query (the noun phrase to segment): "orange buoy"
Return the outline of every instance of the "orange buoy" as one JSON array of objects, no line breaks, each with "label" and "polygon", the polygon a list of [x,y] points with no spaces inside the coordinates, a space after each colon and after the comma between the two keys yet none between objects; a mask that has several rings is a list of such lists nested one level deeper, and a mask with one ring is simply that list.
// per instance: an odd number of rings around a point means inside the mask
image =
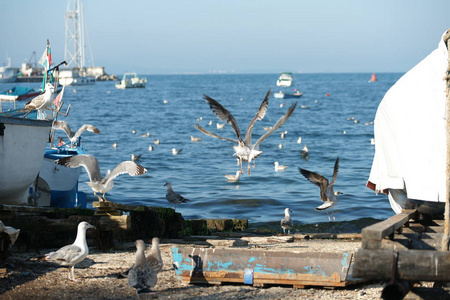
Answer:
[{"label": "orange buoy", "polygon": [[373,73],[371,78],[370,81],[371,82],[376,82],[377,80],[376,74],[374,73]]},{"label": "orange buoy", "polygon": [[327,97],[331,95],[328,93],[325,94]]}]

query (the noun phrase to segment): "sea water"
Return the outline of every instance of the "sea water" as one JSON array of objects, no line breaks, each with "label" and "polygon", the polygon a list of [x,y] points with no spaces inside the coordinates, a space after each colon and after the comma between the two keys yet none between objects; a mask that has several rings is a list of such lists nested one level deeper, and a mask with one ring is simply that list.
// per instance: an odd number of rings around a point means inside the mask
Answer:
[{"label": "sea water", "polygon": [[[74,130],[86,123],[97,127],[102,134],[83,133],[82,142],[88,154],[97,157],[103,174],[125,160],[131,160],[131,154],[142,155],[138,162],[149,171],[142,176],[121,175],[114,180],[114,188],[106,194],[108,200],[125,204],[167,207],[165,182],[171,182],[174,190],[191,201],[176,208],[186,219],[203,218],[233,218],[248,219],[250,224],[271,223],[276,224],[284,215],[284,209],[289,206],[296,224],[313,224],[328,221],[327,212],[313,210],[320,205],[319,189],[300,174],[298,168],[308,169],[331,179],[336,158],[340,158],[339,171],[334,189],[342,192],[334,209],[336,221],[350,221],[365,218],[385,219],[393,215],[386,196],[376,194],[365,186],[370,172],[374,152],[373,137],[373,122],[377,108],[387,90],[400,78],[402,74],[380,73],[377,82],[369,82],[370,74],[294,74],[295,82],[289,89],[275,86],[278,74],[153,75],[147,75],[147,88],[120,90],[115,88],[115,82],[101,82],[88,86],[66,86],[63,101],[72,106],[68,117],[58,117],[68,121]],[[273,126],[294,102],[298,102],[297,108],[289,120],[261,144],[262,155],[256,159],[256,168],[251,167],[251,176],[246,173],[247,166],[244,162],[244,173],[236,183],[227,182],[223,174],[235,174],[239,167],[232,148],[233,143],[206,136],[193,126],[197,124],[221,136],[237,139],[229,124],[218,130],[215,123],[223,123],[212,112],[202,94],[213,97],[233,114],[243,135],[269,88],[272,92],[266,117],[254,125],[253,143],[266,131],[262,127]],[[88,176],[83,169],[79,188],[87,194],[90,208],[97,199],[87,184]],[[272,94],[278,91],[293,92],[294,87],[305,94],[299,99],[275,99]],[[309,160],[301,158],[301,150],[306,144],[309,149]],[[285,171],[274,171],[274,161],[289,167]],[[183,149],[179,155],[172,155],[172,148]],[[203,138],[200,142],[191,142],[191,136]],[[20,83],[15,85],[39,86],[38,83]],[[15,84],[0,84],[1,91]],[[61,130],[55,134],[68,141]],[[283,140],[280,131],[288,131]],[[154,139],[160,139],[160,145],[155,145]],[[140,137],[148,132],[150,137]],[[118,143],[118,148],[113,148],[113,143]],[[152,144],[154,151],[147,150]]]}]

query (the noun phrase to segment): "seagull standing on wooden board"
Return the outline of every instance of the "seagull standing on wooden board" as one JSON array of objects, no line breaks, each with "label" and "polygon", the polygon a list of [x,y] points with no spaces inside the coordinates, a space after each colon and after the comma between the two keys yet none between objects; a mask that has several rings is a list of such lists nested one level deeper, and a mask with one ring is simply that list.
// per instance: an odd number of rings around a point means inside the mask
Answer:
[{"label": "seagull standing on wooden board", "polygon": [[56,251],[46,254],[44,260],[47,261],[56,263],[62,266],[68,266],[72,268],[69,271],[69,279],[76,282],[74,275],[74,266],[78,263],[84,260],[89,253],[89,249],[86,240],[86,230],[90,228],[94,228],[96,227],[84,221],[78,224],[77,235],[74,243],[70,245],[65,246]]},{"label": "seagull standing on wooden board", "polygon": [[[333,216],[333,220],[335,220],[334,211],[333,213],[333,208],[338,201],[337,196],[342,193],[338,191],[334,192],[333,188],[336,181],[338,172],[339,164],[339,157],[337,157],[334,167],[333,176],[331,181],[329,183],[328,179],[321,175],[301,168],[299,168],[300,173],[307,179],[312,183],[318,186],[320,190],[320,198],[324,203],[314,209],[320,211],[324,210],[331,209],[332,214]],[[327,214],[328,216],[330,222],[331,220],[330,216],[327,210]]]}]

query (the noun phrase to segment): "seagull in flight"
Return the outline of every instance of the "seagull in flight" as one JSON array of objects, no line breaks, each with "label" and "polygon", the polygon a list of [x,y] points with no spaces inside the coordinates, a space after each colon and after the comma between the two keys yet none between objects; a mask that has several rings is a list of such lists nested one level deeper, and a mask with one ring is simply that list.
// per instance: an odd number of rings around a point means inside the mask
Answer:
[{"label": "seagull in flight", "polygon": [[236,120],[231,113],[215,100],[204,94],[204,99],[208,101],[211,109],[216,116],[221,120],[226,122],[231,125],[237,137],[237,140],[222,137],[211,132],[203,128],[196,123],[195,127],[205,134],[219,139],[232,142],[237,144],[237,146],[233,146],[241,168],[241,173],[243,174],[242,162],[248,162],[248,174],[250,174],[250,164],[255,159],[263,152],[259,150],[260,144],[272,133],[282,125],[292,114],[296,107],[297,103],[290,107],[285,115],[281,117],[273,127],[258,139],[256,143],[252,145],[252,132],[256,121],[264,119],[268,106],[268,99],[271,92],[269,89],[255,116],[251,121],[243,138]]},{"label": "seagull in flight", "polygon": [[[132,161],[124,161],[119,164],[105,177],[102,176],[97,158],[93,156],[84,154],[61,158],[55,161],[57,164],[72,168],[77,168],[81,166],[85,168],[89,176],[90,182],[87,182],[100,202],[105,201],[109,201],[105,198],[105,194],[113,188],[114,184],[114,178],[122,174],[128,173],[131,176],[143,175],[148,171],[144,167]],[[103,193],[102,197],[96,194],[98,193]]]},{"label": "seagull in flight", "polygon": [[[337,157],[334,167],[333,176],[331,181],[329,182],[327,178],[317,173],[312,172],[305,169],[299,168],[300,173],[307,179],[312,183],[318,186],[320,190],[320,198],[324,203],[314,209],[320,211],[331,208],[334,222],[335,218],[333,210],[334,205],[338,202],[337,196],[342,193],[338,191],[334,192],[333,187],[336,181],[338,172],[339,164],[339,157]],[[330,222],[331,220],[330,215],[327,213],[328,217]]]},{"label": "seagull in flight", "polygon": [[72,145],[77,143],[79,138],[83,132],[87,130],[96,134],[100,133],[100,130],[93,126],[94,125],[86,124],[82,125],[76,132],[73,131],[68,122],[64,121],[56,121],[56,119],[53,123],[53,127],[54,129],[63,130],[71,141]]}]

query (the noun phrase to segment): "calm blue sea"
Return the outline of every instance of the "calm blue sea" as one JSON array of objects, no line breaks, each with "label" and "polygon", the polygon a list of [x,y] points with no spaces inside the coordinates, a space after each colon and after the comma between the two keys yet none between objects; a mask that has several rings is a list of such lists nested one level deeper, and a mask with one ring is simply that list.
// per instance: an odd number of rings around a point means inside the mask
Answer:
[{"label": "calm blue sea", "polygon": [[[84,133],[82,142],[88,153],[97,157],[103,172],[130,158],[132,153],[143,156],[139,162],[148,169],[148,173],[140,177],[121,175],[114,180],[115,187],[106,195],[109,200],[127,204],[154,206],[167,206],[165,182],[170,181],[175,191],[193,201],[176,208],[186,218],[238,218],[249,219],[250,223],[277,222],[284,216],[284,209],[289,206],[296,224],[309,224],[328,222],[327,213],[313,210],[320,204],[319,189],[304,178],[298,171],[298,166],[331,177],[336,157],[340,156],[340,167],[335,189],[343,192],[335,209],[336,221],[348,221],[366,218],[384,219],[393,215],[386,196],[378,195],[365,187],[371,167],[374,150],[371,140],[373,136],[373,120],[378,106],[385,93],[403,74],[377,74],[378,82],[368,83],[372,74],[295,74],[295,87],[305,94],[299,99],[275,99],[271,94],[267,116],[254,126],[254,141],[264,133],[263,126],[271,126],[284,114],[291,103],[298,101],[299,105],[293,115],[278,131],[288,131],[284,140],[277,131],[264,141],[261,147],[263,153],[256,161],[256,167],[249,176],[246,172],[237,183],[226,182],[224,174],[234,174],[238,168],[231,143],[205,136],[194,127],[196,123],[220,135],[235,139],[235,134],[228,124],[220,131],[215,126],[219,121],[202,98],[203,93],[217,100],[233,114],[244,133],[269,88],[274,92],[281,89],[274,85],[279,74],[209,75],[149,75],[146,89],[117,90],[112,82],[99,82],[91,86],[68,87],[64,96],[65,103],[73,105],[67,120],[74,129],[88,122],[101,130],[101,134]],[[90,205],[96,198],[87,184],[80,183],[80,189],[87,194]],[[309,149],[309,160],[301,159],[300,152],[306,143]],[[274,172],[274,161],[288,166],[286,171]],[[171,148],[184,149],[178,156],[172,155]],[[201,142],[191,143],[190,135],[202,138]],[[0,84],[1,91],[15,84]],[[80,182],[89,181],[83,170]],[[160,145],[154,145],[154,139],[160,139]],[[21,84],[38,87],[39,83]],[[151,137],[140,137],[148,131]],[[112,147],[114,142],[118,143],[117,150]],[[151,144],[155,151],[147,151]],[[292,91],[293,86],[282,90]],[[296,143],[301,136],[302,144]],[[211,119],[214,125],[207,125]]]}]

